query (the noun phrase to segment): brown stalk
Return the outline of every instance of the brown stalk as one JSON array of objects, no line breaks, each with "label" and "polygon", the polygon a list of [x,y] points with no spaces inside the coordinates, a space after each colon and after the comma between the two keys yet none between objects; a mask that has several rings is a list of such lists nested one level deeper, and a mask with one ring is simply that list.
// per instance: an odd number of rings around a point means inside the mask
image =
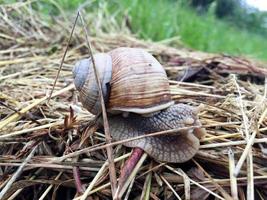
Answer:
[{"label": "brown stalk", "polygon": [[[247,144],[245,149],[237,163],[237,164],[234,171],[234,175],[237,177],[242,166],[249,153],[251,150],[251,148],[255,140],[255,138],[257,134],[258,130],[256,129],[247,139]],[[267,109],[266,107],[264,111],[261,115],[259,120],[258,121],[257,127],[258,129],[261,123],[262,123],[265,118],[267,114]],[[267,91],[266,93],[267,87],[267,78],[265,78],[265,93],[264,91],[263,101],[266,99]],[[261,102],[263,103],[265,102]]]},{"label": "brown stalk", "polygon": [[72,38],[72,36],[74,32],[78,17],[78,14],[77,14],[73,25],[72,28],[69,39],[68,40],[67,45],[62,58],[61,61],[59,68],[57,72],[57,74],[55,80],[53,84],[52,89],[49,95],[47,103],[48,101],[48,104],[50,100],[52,96],[52,94],[54,89],[58,78],[61,70],[63,66],[64,61],[69,47],[70,42]]},{"label": "brown stalk", "polygon": [[163,181],[169,188],[173,193],[178,200],[183,200],[181,198],[174,189],[168,181],[161,175],[160,176],[160,177]]},{"label": "brown stalk", "polygon": [[24,167],[30,160],[34,155],[35,152],[38,146],[37,144],[32,150],[29,155],[28,155],[24,161],[13,175],[7,183],[0,193],[0,199],[2,199],[6,193],[10,188],[11,186],[16,180],[20,175],[22,172]]},{"label": "brown stalk", "polygon": [[18,110],[14,108],[13,108],[10,106],[9,106],[2,102],[0,102],[0,106],[1,105],[9,109],[22,116],[24,116],[29,119],[33,122],[39,124],[37,125],[41,125],[41,123],[35,119],[34,118],[32,114],[30,113],[22,113]]},{"label": "brown stalk", "polygon": [[[92,52],[91,46],[89,40],[89,35],[83,18],[80,12],[81,11],[78,11],[78,15],[79,15],[86,35],[86,39],[87,45],[92,62],[98,86],[100,97],[102,111],[102,115],[104,124],[104,129],[105,133],[106,143],[109,144],[111,143],[111,138],[108,121],[107,116],[104,99],[103,96],[101,83],[99,78],[99,74],[95,64],[95,61]],[[110,175],[111,187],[113,197],[114,197],[117,187],[117,181],[115,167],[114,160],[113,151],[111,146],[107,146],[109,147],[106,147],[108,158]]]},{"label": "brown stalk", "polygon": [[[48,194],[52,189],[54,186],[52,183],[50,186],[49,184],[49,186],[41,196],[38,200],[44,200]],[[62,174],[64,172],[59,172],[57,176],[56,176],[54,180],[58,180]]]},{"label": "brown stalk", "polygon": [[[149,169],[146,176],[144,184],[141,195],[140,199],[144,200],[148,200],[149,198],[149,194],[151,189],[152,173],[153,166],[153,162],[150,162]],[[137,177],[135,178],[137,179],[139,177],[141,177],[139,176]]]},{"label": "brown stalk", "polygon": [[212,183],[213,183],[216,188],[216,190],[217,188],[226,200],[232,200],[231,196],[217,183],[213,180],[213,179],[203,168],[200,164],[193,159],[193,161],[198,167],[208,178],[211,182]]},{"label": "brown stalk", "polygon": [[[224,200],[226,200],[220,196],[207,188],[197,182],[192,179],[189,178],[190,182],[194,184],[204,190],[208,192],[219,199]],[[182,176],[184,175],[180,172],[176,170],[168,165],[164,165],[166,168],[181,176]]]},{"label": "brown stalk", "polygon": [[234,175],[234,171],[235,165],[234,154],[230,147],[228,150],[229,166],[229,174],[230,180],[231,194],[233,198],[233,200],[238,200],[238,193],[237,180],[235,176]]},{"label": "brown stalk", "polygon": [[74,175],[75,184],[77,191],[78,194],[82,194],[84,191],[84,187],[83,189],[82,183],[80,178],[80,174],[79,167],[75,166],[74,168],[73,166],[73,177]]}]

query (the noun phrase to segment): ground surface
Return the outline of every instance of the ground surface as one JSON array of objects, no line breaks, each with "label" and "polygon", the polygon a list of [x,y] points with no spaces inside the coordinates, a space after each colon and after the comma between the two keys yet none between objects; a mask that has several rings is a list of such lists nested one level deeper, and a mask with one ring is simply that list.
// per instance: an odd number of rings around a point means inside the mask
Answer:
[{"label": "ground surface", "polygon": [[[28,6],[16,6],[18,7],[6,7],[1,21],[0,54],[0,142],[1,146],[0,153],[1,195],[2,199],[72,199],[76,194],[74,175],[79,171],[81,180],[88,193],[88,199],[111,199],[111,195],[106,148],[94,149],[105,144],[104,134],[88,124],[93,118],[80,104],[73,86],[71,72],[73,64],[77,60],[87,56],[87,49],[81,26],[77,27],[63,66],[54,94],[49,103],[47,101],[60,62],[62,58],[71,27],[72,22],[55,21],[49,26],[43,21]],[[204,109],[199,115],[202,124],[206,127],[207,135],[201,142],[200,150],[192,160],[183,164],[174,164],[160,163],[148,157],[138,170],[132,187],[128,190],[129,199],[144,197],[148,199],[175,199],[178,195],[183,199],[218,199],[225,199],[239,195],[239,199],[250,199],[253,194],[259,199],[266,199],[266,151],[265,146],[266,140],[266,85],[264,78],[267,74],[264,64],[242,58],[208,54],[173,48],[162,44],[140,41],[127,34],[113,34],[107,35],[100,32],[90,38],[94,52],[106,52],[117,47],[127,46],[143,48],[152,53],[164,66],[170,80],[172,96],[176,103],[185,103],[195,106],[204,103]],[[122,165],[131,150],[120,145],[114,145],[113,154],[116,159],[115,168],[118,176]],[[229,179],[236,165],[242,166],[237,179]],[[242,162],[243,158],[248,158],[248,162]]]}]

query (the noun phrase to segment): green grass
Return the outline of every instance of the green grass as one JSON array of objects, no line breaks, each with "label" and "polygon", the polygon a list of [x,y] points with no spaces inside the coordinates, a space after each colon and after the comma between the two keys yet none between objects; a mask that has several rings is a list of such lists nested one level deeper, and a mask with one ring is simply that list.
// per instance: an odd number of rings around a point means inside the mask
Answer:
[{"label": "green grass", "polygon": [[[90,1],[80,0],[51,0],[38,2],[35,6],[40,12],[48,16],[61,14],[59,7],[67,13],[68,17],[70,13],[74,14],[79,5],[89,1],[86,12],[94,16],[89,19],[96,19],[100,12],[105,13],[106,19],[108,24],[109,19],[108,15],[113,16],[117,19],[120,25],[125,19],[126,14],[130,20],[131,28],[132,32],[142,38],[158,41],[178,36],[182,44],[187,47],[197,50],[209,52],[222,53],[233,55],[245,55],[263,60],[267,60],[267,44],[266,40],[263,36],[240,30],[223,21],[216,19],[211,12],[201,16],[197,15],[193,10],[176,0],[111,0],[107,1],[101,0]],[[107,31],[111,31],[109,28],[101,27]]]},{"label": "green grass", "polygon": [[150,38],[157,41],[176,36],[180,36],[180,39],[185,46],[195,49],[208,52],[225,53],[233,55],[248,55],[260,59],[267,60],[267,43],[265,38],[259,35],[240,30],[226,23],[215,18],[212,14],[208,13],[207,15],[201,16],[197,15],[194,11],[185,6],[181,6],[181,4],[174,1],[171,1],[125,0],[121,2],[126,10],[127,8],[132,23],[133,31],[143,38],[148,39]]}]

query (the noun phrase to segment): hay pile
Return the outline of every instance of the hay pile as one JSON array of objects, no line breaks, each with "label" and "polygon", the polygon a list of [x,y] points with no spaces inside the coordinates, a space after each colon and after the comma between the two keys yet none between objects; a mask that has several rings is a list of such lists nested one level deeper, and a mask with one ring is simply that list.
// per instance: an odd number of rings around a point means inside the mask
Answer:
[{"label": "hay pile", "polygon": [[[77,60],[88,56],[84,35],[79,25],[76,30],[52,98],[49,103],[46,102],[64,52],[72,23],[57,19],[49,25],[34,11],[29,3],[17,3],[10,6],[0,6],[0,111],[0,178],[1,199],[73,199],[76,193],[74,176],[80,176],[81,181],[88,194],[82,197],[89,199],[111,199],[111,193],[106,151],[104,147],[105,141],[104,133],[98,131],[92,122],[94,116],[85,111],[79,102],[73,86],[71,72],[73,63]],[[180,50],[171,47],[167,44],[147,42],[136,39],[128,34],[104,34],[98,26],[92,32],[96,35],[90,38],[94,52],[105,52],[116,47],[141,47],[152,53],[164,66],[169,76],[173,98],[176,102],[194,105],[205,104],[205,109],[200,113],[200,118],[208,133],[202,141],[200,150],[193,160],[183,164],[159,163],[149,158],[139,167],[126,196],[130,199],[180,199],[229,199],[237,197],[241,199],[251,199],[254,194],[256,199],[267,199],[266,149],[267,111],[266,102],[267,84],[264,78],[267,74],[263,64],[242,58],[189,51],[184,49]],[[131,150],[121,145],[113,145],[117,177]],[[237,179],[233,176],[235,169],[241,167]],[[92,21],[92,16],[88,15],[87,21]]]}]

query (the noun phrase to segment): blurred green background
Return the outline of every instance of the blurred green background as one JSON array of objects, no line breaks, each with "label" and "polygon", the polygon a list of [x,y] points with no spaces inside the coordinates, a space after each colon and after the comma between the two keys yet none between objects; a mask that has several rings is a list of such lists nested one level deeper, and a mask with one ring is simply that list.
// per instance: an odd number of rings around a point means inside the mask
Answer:
[{"label": "blurred green background", "polygon": [[[103,23],[106,21],[116,29],[112,29],[101,25],[96,28],[101,28],[103,32],[112,33],[116,30],[121,30],[125,27],[138,37],[146,40],[161,41],[171,40],[173,46],[180,47],[184,47],[207,52],[223,53],[233,55],[244,55],[262,60],[267,60],[267,44],[266,40],[267,32],[267,12],[262,12],[245,4],[245,0],[112,0],[108,1],[98,0],[93,1],[77,0],[48,0],[44,1],[37,1],[32,4],[33,8],[39,12],[48,22],[55,18],[63,15],[70,20],[73,20],[79,6],[83,6],[87,14],[91,15],[91,20],[97,20],[101,19],[98,23]],[[11,1],[0,0],[1,3],[10,3]]]}]

